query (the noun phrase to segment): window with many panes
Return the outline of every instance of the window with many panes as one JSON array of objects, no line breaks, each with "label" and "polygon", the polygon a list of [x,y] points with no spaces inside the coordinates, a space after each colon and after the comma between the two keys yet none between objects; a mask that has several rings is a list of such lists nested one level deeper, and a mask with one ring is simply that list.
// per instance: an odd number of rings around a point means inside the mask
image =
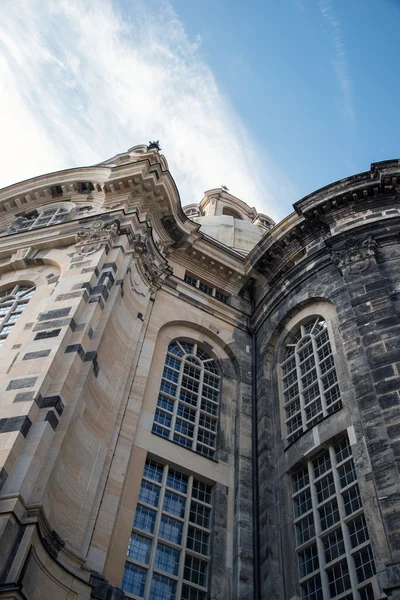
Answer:
[{"label": "window with many panes", "polygon": [[215,458],[216,453],[219,404],[219,397],[220,379],[215,361],[196,344],[176,341],[169,345],[164,367],[154,420],[152,432],[209,458]]},{"label": "window with many panes", "polygon": [[16,219],[10,229],[14,232],[22,232],[57,224],[63,222],[74,209],[74,205],[67,205],[64,203],[60,203],[56,204],[52,204],[37,210],[32,211],[16,218]]},{"label": "window with many panes", "polygon": [[26,307],[35,290],[35,287],[29,284],[24,285],[14,285],[0,292],[0,346],[2,346],[10,333],[11,333],[16,322],[20,317],[23,311]]},{"label": "window with many panes", "polygon": [[324,417],[342,407],[336,371],[326,321],[321,317],[313,317],[308,321],[298,326],[286,341],[281,369],[286,435],[289,442],[294,441],[306,430],[314,425]]},{"label": "window with many panes", "polygon": [[128,597],[149,600],[207,600],[210,553],[212,499],[212,488],[206,484],[169,467],[148,459],[145,465],[132,531],[127,551],[127,557],[122,584],[122,588]]},{"label": "window with many panes", "polygon": [[343,440],[328,447],[301,468],[292,476],[294,524],[300,582],[301,600],[326,600],[335,598],[343,600],[373,600],[375,567],[370,544],[368,530],[363,510],[351,448],[348,439]]}]

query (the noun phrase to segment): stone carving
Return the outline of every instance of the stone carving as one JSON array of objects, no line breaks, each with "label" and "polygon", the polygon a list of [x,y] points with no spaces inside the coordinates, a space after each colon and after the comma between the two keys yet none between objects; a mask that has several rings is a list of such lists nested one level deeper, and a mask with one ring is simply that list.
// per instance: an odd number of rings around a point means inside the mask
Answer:
[{"label": "stone carving", "polygon": [[148,240],[140,234],[135,234],[131,241],[133,248],[133,257],[136,259],[129,270],[131,288],[144,296],[146,292],[143,288],[143,279],[147,282],[148,286],[152,292],[160,286],[169,268],[165,263],[159,263],[156,258],[155,254]]},{"label": "stone carving", "polygon": [[353,237],[349,238],[341,249],[331,251],[331,258],[333,263],[341,270],[348,267],[348,272],[352,274],[358,274],[363,272],[369,268],[370,264],[369,257],[375,257],[377,248],[377,242],[370,235],[366,239],[360,240]]},{"label": "stone carving", "polygon": [[119,221],[115,220],[107,225],[104,220],[98,219],[100,220],[93,221],[89,229],[84,229],[80,230],[76,233],[75,240],[76,247],[80,254],[90,254],[95,252],[101,248],[104,244],[111,243],[111,245],[119,234]]}]

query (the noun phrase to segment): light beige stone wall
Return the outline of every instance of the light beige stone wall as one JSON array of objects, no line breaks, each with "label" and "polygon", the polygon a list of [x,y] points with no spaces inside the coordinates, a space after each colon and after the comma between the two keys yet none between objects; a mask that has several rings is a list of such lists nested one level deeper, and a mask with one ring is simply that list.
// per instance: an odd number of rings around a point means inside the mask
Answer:
[{"label": "light beige stone wall", "polygon": [[[250,460],[249,431],[238,441],[235,428],[248,390],[248,371],[240,365],[241,355],[249,357],[245,299],[236,300],[244,276],[243,259],[236,254],[225,254],[201,238],[194,223],[175,221],[180,209],[173,180],[151,158],[134,164],[121,164],[114,183],[102,183],[113,171],[103,166],[97,170],[93,194],[84,204],[93,205],[93,212],[83,206],[83,221],[77,218],[59,226],[0,238],[0,291],[12,283],[32,282],[37,289],[0,353],[0,487],[0,569],[0,598],[42,598],[89,599],[93,590],[120,586],[144,463],[148,455],[216,486],[216,501],[227,508],[219,518],[211,590],[217,600],[239,596],[233,574],[235,564],[242,564],[238,543],[237,525],[241,507],[242,466],[237,465],[235,453]],[[150,433],[168,344],[176,338],[206,343],[222,368],[219,460],[214,462]],[[235,300],[230,307],[188,286],[183,280],[189,261],[191,269],[223,289],[228,288]],[[9,228],[19,204],[13,198],[2,221]],[[49,350],[46,356],[26,359],[26,354]],[[37,203],[41,203],[49,188],[39,189]],[[78,184],[68,182],[64,189],[74,189],[76,203]],[[24,187],[28,203],[35,203]]]}]

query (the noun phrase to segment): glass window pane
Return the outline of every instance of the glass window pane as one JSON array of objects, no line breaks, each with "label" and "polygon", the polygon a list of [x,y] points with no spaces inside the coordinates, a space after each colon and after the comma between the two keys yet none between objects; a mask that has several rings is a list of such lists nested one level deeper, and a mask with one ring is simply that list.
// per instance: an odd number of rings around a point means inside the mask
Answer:
[{"label": "glass window pane", "polygon": [[195,588],[190,587],[186,585],[184,585],[182,591],[182,597],[181,595],[182,600],[206,600],[206,593]]},{"label": "glass window pane", "polygon": [[345,551],[342,532],[340,527],[323,538],[325,552],[326,562],[328,563],[342,555]]},{"label": "glass window pane", "polygon": [[323,596],[320,576],[319,574],[309,579],[305,582],[301,584],[302,600],[323,600]]},{"label": "glass window pane", "polygon": [[133,564],[127,563],[125,566],[122,583],[122,589],[127,592],[134,594],[140,597],[143,597],[145,588],[147,574],[147,570]]},{"label": "glass window pane", "polygon": [[150,600],[175,600],[176,596],[176,582],[168,578],[158,574],[154,574],[152,580],[150,592]]},{"label": "glass window pane", "polygon": [[326,570],[328,575],[330,594],[331,592],[331,598],[351,588],[350,580],[347,563],[346,561],[342,561],[335,564],[331,567]]},{"label": "glass window pane", "polygon": [[178,521],[167,516],[163,515],[161,519],[160,526],[159,534],[162,539],[172,542],[176,544],[181,544],[183,524]]},{"label": "glass window pane", "polygon": [[156,516],[156,511],[150,509],[141,505],[137,505],[134,520],[134,526],[137,528],[150,533],[153,533],[154,531]]},{"label": "glass window pane", "polygon": [[159,543],[157,547],[155,559],[155,568],[161,570],[174,575],[178,575],[180,552],[176,550],[169,546]]},{"label": "glass window pane", "polygon": [[304,550],[298,554],[299,565],[300,577],[302,578],[319,568],[319,564],[318,555],[316,544],[311,544],[313,545],[309,546]]},{"label": "glass window pane", "polygon": [[163,510],[171,514],[175,515],[179,517],[183,517],[184,516],[186,500],[185,498],[173,492],[166,490],[164,500]]},{"label": "glass window pane", "polygon": [[188,481],[188,477],[185,475],[176,471],[169,469],[167,480],[167,486],[172,488],[183,493],[187,492]]},{"label": "glass window pane", "polygon": [[188,532],[187,543],[187,547],[196,552],[204,555],[208,555],[209,549],[209,534],[198,529],[194,527],[190,526]]},{"label": "glass window pane", "polygon": [[184,579],[193,583],[197,584],[201,586],[206,586],[207,580],[207,563],[195,557],[190,555],[186,555],[184,573]]},{"label": "glass window pane", "polygon": [[153,506],[158,506],[160,491],[160,487],[153,483],[143,480],[141,486],[139,497],[139,501],[149,504]]},{"label": "glass window pane", "polygon": [[127,556],[133,559],[146,564],[149,562],[150,552],[151,552],[152,540],[136,533],[132,532],[129,543],[127,551]]}]

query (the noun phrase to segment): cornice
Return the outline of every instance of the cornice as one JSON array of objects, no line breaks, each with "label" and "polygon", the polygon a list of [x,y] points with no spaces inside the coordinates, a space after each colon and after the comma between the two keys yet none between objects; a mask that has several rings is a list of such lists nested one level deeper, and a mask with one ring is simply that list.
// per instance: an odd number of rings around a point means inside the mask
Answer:
[{"label": "cornice", "polygon": [[370,170],[345,178],[322,188],[308,195],[293,205],[296,212],[306,218],[323,218],[342,208],[349,206],[364,208],[368,204],[380,201],[384,204],[386,199],[390,202],[392,196],[400,191],[400,161],[398,159],[372,163]]}]

